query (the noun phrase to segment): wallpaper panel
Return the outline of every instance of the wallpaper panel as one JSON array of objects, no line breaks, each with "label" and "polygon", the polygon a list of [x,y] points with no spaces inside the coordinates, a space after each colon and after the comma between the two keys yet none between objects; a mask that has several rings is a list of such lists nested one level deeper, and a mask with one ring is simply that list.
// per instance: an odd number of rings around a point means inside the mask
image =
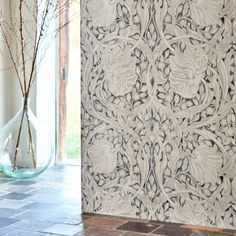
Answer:
[{"label": "wallpaper panel", "polygon": [[231,228],[236,228],[236,74],[236,1],[230,0],[83,0],[81,4],[82,24],[82,113],[83,211],[88,212],[135,217]]}]

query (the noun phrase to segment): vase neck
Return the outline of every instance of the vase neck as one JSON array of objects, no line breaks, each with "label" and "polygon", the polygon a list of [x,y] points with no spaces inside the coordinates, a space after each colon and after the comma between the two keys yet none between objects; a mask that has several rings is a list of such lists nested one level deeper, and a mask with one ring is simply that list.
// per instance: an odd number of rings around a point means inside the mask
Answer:
[{"label": "vase neck", "polygon": [[22,97],[22,108],[26,107],[29,108],[30,104],[30,99],[31,101],[30,97]]}]

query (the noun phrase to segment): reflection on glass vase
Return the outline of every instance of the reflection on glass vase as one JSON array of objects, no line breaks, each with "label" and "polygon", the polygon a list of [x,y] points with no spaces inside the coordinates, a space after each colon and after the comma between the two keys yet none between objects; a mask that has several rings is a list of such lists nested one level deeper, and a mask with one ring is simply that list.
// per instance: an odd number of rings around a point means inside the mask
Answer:
[{"label": "reflection on glass vase", "polygon": [[53,148],[49,132],[45,129],[34,115],[31,110],[29,104],[31,99],[27,98],[23,98],[21,108],[17,114],[0,130],[0,169],[6,176],[18,178],[28,178],[33,177],[43,172],[47,168],[51,161],[53,152]]}]

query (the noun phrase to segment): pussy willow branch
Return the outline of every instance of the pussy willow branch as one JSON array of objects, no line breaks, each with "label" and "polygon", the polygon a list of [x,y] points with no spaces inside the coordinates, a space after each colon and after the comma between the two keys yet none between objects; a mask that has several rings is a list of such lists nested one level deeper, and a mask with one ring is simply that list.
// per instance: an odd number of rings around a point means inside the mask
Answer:
[{"label": "pussy willow branch", "polygon": [[[30,91],[31,86],[32,88],[32,83],[36,80],[32,77],[34,77],[35,68],[38,54],[39,47],[44,35],[44,31],[45,25],[47,29],[50,26],[48,25],[46,26],[47,22],[49,24],[54,17],[59,15],[60,14],[68,7],[69,7],[69,2],[68,0],[64,1],[67,3],[60,5],[57,4],[52,10],[53,14],[50,14],[49,14],[50,11],[50,7],[53,5],[49,2],[51,1],[47,1],[46,6],[43,12],[42,22],[41,23],[40,27],[37,41],[35,44],[32,63],[31,70],[29,78],[28,86],[27,87],[26,96],[28,96]],[[62,26],[58,26],[60,27],[56,29],[55,35],[56,37],[56,33],[61,30]],[[48,16],[49,18],[49,19],[47,18]],[[51,19],[50,16],[50,15],[51,15]],[[37,39],[37,34],[36,37]]]},{"label": "pussy willow branch", "polygon": [[35,153],[33,141],[31,128],[28,115],[27,111],[29,110],[26,110],[26,115],[25,113],[27,120],[27,125],[28,131],[29,141],[28,154],[31,154],[32,156],[33,165],[36,170],[36,168],[37,163],[36,162]]},{"label": "pussy willow branch", "polygon": [[19,152],[20,141],[22,129],[24,119],[24,115],[27,107],[26,100],[24,100],[23,110],[21,118],[21,120],[18,133],[16,145],[14,154],[13,165],[13,173],[16,169],[16,165],[18,150]]},{"label": "pussy willow branch", "polygon": [[20,87],[22,94],[23,96],[24,94],[24,92],[23,87],[19,73],[18,68],[15,62],[12,52],[11,48],[10,43],[8,40],[7,36],[4,29],[3,28],[2,24],[0,23],[1,30],[6,43],[7,47],[10,57],[12,63],[14,67],[15,72],[17,76],[17,77]]},{"label": "pussy willow branch", "polygon": [[[71,0],[65,0],[64,2],[48,0],[43,1],[39,0],[35,2],[35,9],[32,13],[32,7],[29,6],[30,1],[24,0],[20,0],[18,7],[19,15],[11,12],[11,20],[10,18],[11,25],[8,25],[7,20],[2,22],[1,28],[7,47],[13,67],[19,81],[21,92],[24,97],[28,97],[33,83],[34,83],[35,79],[36,68],[41,60],[39,57],[39,50],[43,50],[46,48],[41,48],[43,40],[48,37],[47,32],[49,29],[52,21],[58,17],[63,11],[67,10],[70,5]],[[25,18],[28,13],[35,24],[35,27],[32,27],[32,31],[35,28],[35,32],[30,32],[27,24],[31,24],[30,19],[28,22],[29,17]],[[56,37],[58,31],[62,28],[66,26],[66,23],[64,26],[59,26],[54,32],[50,32]],[[29,46],[33,41],[33,50],[29,51]],[[9,30],[9,32],[4,30],[4,26]],[[41,12],[39,11],[39,7],[43,8]],[[19,16],[18,24],[16,16]],[[29,63],[25,63],[31,61],[31,66]],[[24,11],[28,11],[26,15]],[[14,43],[16,49],[14,51]],[[12,41],[8,38],[11,37]],[[29,73],[27,76],[27,71]],[[19,56],[16,55],[19,53]]]},{"label": "pussy willow branch", "polygon": [[33,143],[32,132],[29,120],[28,111],[28,99],[26,96],[24,99],[23,109],[20,124],[18,133],[17,138],[16,147],[15,145],[15,150],[13,158],[13,167],[12,171],[14,172],[16,170],[17,166],[17,157],[20,147],[20,142],[22,131],[24,121],[24,117],[26,118],[28,134],[29,141],[28,150],[28,154],[31,154],[32,156],[33,167],[36,169],[37,165],[35,155],[34,145]]},{"label": "pussy willow branch", "polygon": [[26,87],[27,89],[26,80],[26,72],[25,59],[24,44],[23,27],[23,23],[22,8],[23,0],[20,0],[19,10],[20,14],[20,29],[19,27],[20,33],[20,40],[21,50],[22,66],[23,77],[24,89],[24,95],[26,92]]},{"label": "pussy willow branch", "polygon": [[48,0],[47,3],[45,10],[44,8],[44,15],[41,26],[40,27],[38,39],[36,43],[35,49],[34,50],[32,63],[30,75],[28,84],[26,94],[27,97],[29,95],[30,87],[31,89],[31,84],[32,82],[35,69],[35,66],[38,53],[39,46],[43,35],[44,26],[45,24],[48,12],[48,9],[50,5],[50,3]]},{"label": "pussy willow branch", "polygon": [[[36,50],[37,40],[37,34],[38,30],[36,26],[35,28],[34,39],[34,47],[33,52],[37,51]],[[38,16],[39,8],[38,9],[38,4],[36,4],[35,8],[36,6],[35,12],[36,16]],[[38,19],[39,18],[35,17],[35,24],[37,27],[38,23]]]}]

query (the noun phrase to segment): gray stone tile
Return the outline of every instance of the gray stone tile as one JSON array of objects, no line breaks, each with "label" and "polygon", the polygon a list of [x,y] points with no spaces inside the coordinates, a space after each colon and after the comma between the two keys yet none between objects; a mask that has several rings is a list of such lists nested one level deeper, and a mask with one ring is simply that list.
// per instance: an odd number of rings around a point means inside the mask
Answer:
[{"label": "gray stone tile", "polygon": [[29,197],[28,199],[29,199],[33,202],[49,203],[53,203],[54,205],[55,201],[55,196],[57,200],[57,204],[60,201],[62,201],[60,196],[57,195],[56,192],[52,193],[48,192],[50,193],[45,192],[45,194],[43,194],[31,192],[32,196]]},{"label": "gray stone tile", "polygon": [[16,230],[9,232],[1,236],[48,236],[49,234],[42,233],[38,232],[27,231],[21,230]]},{"label": "gray stone tile", "polygon": [[22,207],[22,209],[25,209],[35,211],[44,211],[42,210],[49,212],[47,211],[53,212],[56,214],[60,213],[63,214],[65,213],[70,214],[77,214],[81,213],[80,206],[79,208],[80,204],[78,202],[76,207],[76,203],[70,206],[66,205],[66,202],[61,201],[61,204],[54,204],[55,200],[53,203],[39,202],[34,202],[28,205]]},{"label": "gray stone tile", "polygon": [[80,172],[80,167],[74,167],[72,172],[70,167],[65,167],[61,168],[52,168],[32,180],[7,181],[5,177],[2,177],[0,172],[0,179],[2,183],[0,181],[0,215],[3,218],[10,218],[15,222],[3,221],[5,226],[1,228],[0,235],[7,236],[15,235],[20,236],[27,235],[25,236],[38,235],[40,236],[53,235],[44,230],[54,230],[54,236],[57,235],[58,226],[55,228],[49,228],[56,224],[64,226],[65,230],[62,232],[66,235],[69,235],[83,231],[80,225],[81,221],[81,217],[79,213],[81,213],[80,186],[80,182],[75,184],[75,176],[78,176]]},{"label": "gray stone tile", "polygon": [[16,219],[22,220],[25,219],[35,220],[44,221],[48,220],[56,215],[56,213],[55,212],[45,211],[40,211],[31,210],[27,211],[14,217]]},{"label": "gray stone tile", "polygon": [[8,184],[0,184],[0,191],[7,191],[11,186]]},{"label": "gray stone tile", "polygon": [[12,182],[12,180],[4,177],[1,177],[0,180],[0,184],[3,184]]},{"label": "gray stone tile", "polygon": [[15,185],[11,186],[6,190],[9,192],[25,193],[27,193],[32,192],[35,188],[28,186],[22,186],[18,185],[14,186]]},{"label": "gray stone tile", "polygon": [[71,214],[69,211],[66,215],[66,213],[62,214],[59,214],[54,217],[50,219],[48,219],[52,222],[57,223],[68,224],[75,225],[79,225],[84,219],[84,217],[80,214]]},{"label": "gray stone tile", "polygon": [[5,195],[9,193],[9,191],[0,191],[0,198],[2,201],[1,196]]},{"label": "gray stone tile", "polygon": [[5,195],[2,195],[1,198],[6,199],[7,199],[22,200],[27,198],[31,196],[30,194],[20,193],[16,192],[12,192]]},{"label": "gray stone tile", "polygon": [[27,231],[32,233],[33,232],[37,232],[44,229],[49,227],[49,226],[53,225],[53,223],[45,221],[33,220],[26,219],[19,221],[14,224],[12,224],[6,227],[0,229],[1,236],[10,232],[22,230],[20,231]]},{"label": "gray stone tile", "polygon": [[0,217],[0,228],[8,226],[17,222],[19,220],[15,219],[9,218]]},{"label": "gray stone tile", "polygon": [[21,208],[22,207],[31,203],[33,202],[31,200],[30,202],[28,198],[24,200],[7,199],[2,199],[2,201],[0,201],[0,207],[6,208],[17,209]]},{"label": "gray stone tile", "polygon": [[0,213],[1,217],[8,218],[10,218],[19,214],[23,213],[23,212],[27,210],[18,209],[4,208],[0,208]]},{"label": "gray stone tile", "polygon": [[58,204],[46,203],[38,202],[35,202],[31,203],[21,208],[32,210],[45,210],[54,209],[60,207],[60,205]]},{"label": "gray stone tile", "polygon": [[81,226],[70,225],[64,224],[54,224],[54,225],[45,229],[39,232],[41,232],[53,234],[57,234],[69,236],[72,236],[79,232],[81,232]]},{"label": "gray stone tile", "polygon": [[37,183],[35,181],[27,180],[21,180],[17,181],[11,182],[12,185],[24,185],[28,186]]}]

